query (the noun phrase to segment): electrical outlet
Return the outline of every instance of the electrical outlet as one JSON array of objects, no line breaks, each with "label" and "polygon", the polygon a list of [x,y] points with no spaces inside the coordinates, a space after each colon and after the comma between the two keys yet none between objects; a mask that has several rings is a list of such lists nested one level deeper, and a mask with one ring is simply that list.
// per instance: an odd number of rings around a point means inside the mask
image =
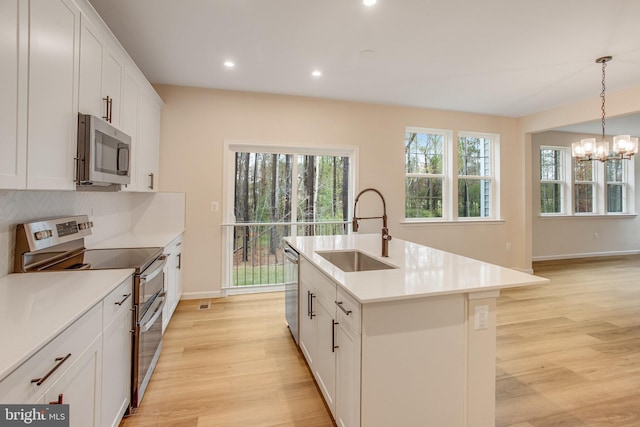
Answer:
[{"label": "electrical outlet", "polygon": [[218,212],[219,210],[219,206],[218,202],[211,202],[211,211],[214,212]]},{"label": "electrical outlet", "polygon": [[481,330],[488,329],[489,325],[489,306],[485,305],[475,307],[475,330]]},{"label": "electrical outlet", "polygon": [[512,247],[511,243],[506,243],[506,251],[509,252],[510,252]]}]

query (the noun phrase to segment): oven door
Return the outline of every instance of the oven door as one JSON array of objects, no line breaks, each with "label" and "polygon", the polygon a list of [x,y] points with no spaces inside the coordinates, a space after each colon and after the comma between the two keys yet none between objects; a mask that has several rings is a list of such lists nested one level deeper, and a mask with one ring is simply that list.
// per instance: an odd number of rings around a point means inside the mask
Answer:
[{"label": "oven door", "polygon": [[154,298],[149,308],[140,320],[138,324],[139,338],[139,350],[137,360],[137,396],[135,396],[134,405],[137,407],[141,401],[155,367],[161,351],[162,337],[162,314],[165,302],[164,291]]},{"label": "oven door", "polygon": [[164,277],[163,270],[168,258],[164,255],[161,255],[146,269],[141,273],[139,277],[137,293],[135,301],[137,303],[139,316],[143,316],[148,309],[154,297],[164,291]]}]

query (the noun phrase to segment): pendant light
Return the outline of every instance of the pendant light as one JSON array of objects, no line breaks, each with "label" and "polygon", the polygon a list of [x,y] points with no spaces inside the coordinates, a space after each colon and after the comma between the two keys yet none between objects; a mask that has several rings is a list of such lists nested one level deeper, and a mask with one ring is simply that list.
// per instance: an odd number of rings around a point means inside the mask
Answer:
[{"label": "pendant light", "polygon": [[602,125],[602,136],[600,142],[593,138],[587,138],[572,144],[572,156],[580,161],[587,161],[598,160],[604,162],[608,160],[621,159],[629,159],[638,152],[638,138],[631,137],[630,135],[619,135],[613,137],[613,142],[611,146],[605,139],[605,68],[607,64],[612,58],[612,56],[606,56],[596,59],[596,63],[602,64],[602,78],[601,105],[602,117],[601,121]]}]

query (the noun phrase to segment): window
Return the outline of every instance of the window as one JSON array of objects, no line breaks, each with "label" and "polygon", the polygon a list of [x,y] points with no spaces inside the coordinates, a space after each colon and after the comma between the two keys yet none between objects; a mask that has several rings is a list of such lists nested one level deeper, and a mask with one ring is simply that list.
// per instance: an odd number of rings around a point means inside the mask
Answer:
[{"label": "window", "polygon": [[405,218],[441,218],[443,214],[443,204],[446,200],[444,195],[445,177],[445,145],[449,136],[444,132],[432,130],[414,130],[407,130],[405,135],[406,173],[405,200]]},{"label": "window", "polygon": [[563,207],[564,185],[563,158],[565,153],[565,149],[559,148],[542,147],[540,151],[540,170],[541,182],[540,186],[541,200],[541,213],[545,214],[554,213],[563,213]]},{"label": "window", "polygon": [[458,141],[458,217],[481,217],[486,218],[491,216],[491,140],[487,138],[474,136],[459,136]]},{"label": "window", "polygon": [[[633,162],[626,160],[609,160],[605,162],[591,161],[579,161],[571,157],[571,149],[567,147],[560,147],[540,146],[540,209],[541,215],[625,214],[633,204],[633,187]],[[564,173],[570,169],[573,173]]]},{"label": "window", "polygon": [[573,160],[574,168],[574,213],[593,213],[595,208],[594,199],[595,201],[596,187],[594,167],[594,162],[581,162],[575,159]]},{"label": "window", "polygon": [[625,212],[625,174],[626,176],[625,163],[628,161],[622,160],[610,160],[606,162],[607,200],[607,212],[612,213],[621,213]]},{"label": "window", "polygon": [[496,174],[498,135],[463,132],[459,133],[455,145],[452,131],[420,128],[407,128],[405,134],[405,218],[410,220],[421,219],[432,219],[453,220],[469,218],[497,218]]},{"label": "window", "polygon": [[237,142],[226,142],[226,150],[224,195],[226,221],[223,225],[224,258],[223,285],[224,294],[283,289],[285,283],[283,243],[283,236],[326,235],[347,234],[353,195],[353,185],[357,162],[356,151],[352,148],[318,148],[283,146]]}]

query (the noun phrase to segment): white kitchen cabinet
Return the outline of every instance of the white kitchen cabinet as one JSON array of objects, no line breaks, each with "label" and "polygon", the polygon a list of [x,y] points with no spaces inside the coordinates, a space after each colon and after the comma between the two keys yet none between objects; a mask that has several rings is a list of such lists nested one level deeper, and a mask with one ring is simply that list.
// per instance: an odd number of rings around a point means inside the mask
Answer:
[{"label": "white kitchen cabinet", "polygon": [[123,95],[124,59],[120,58],[114,49],[110,47],[110,37],[101,32],[84,14],[81,18],[79,90],[79,111],[84,114],[90,114],[104,119],[119,129],[121,122],[121,111]]},{"label": "white kitchen cabinet", "polygon": [[123,89],[122,104],[120,126],[121,130],[131,137],[130,158],[129,170],[130,172],[130,183],[122,186],[122,191],[137,191],[138,184],[136,161],[138,154],[138,119],[139,101],[140,79],[137,72],[130,66],[125,68],[123,84]]},{"label": "white kitchen cabinet", "polygon": [[102,351],[102,303],[96,305],[4,379],[0,383],[0,401],[4,403],[64,403],[70,405],[71,427],[81,427],[100,426],[100,402],[102,375],[101,371]]},{"label": "white kitchen cabinet", "polygon": [[69,405],[69,427],[100,427],[100,401],[102,374],[101,370],[102,352],[102,338],[100,333],[89,346],[69,368],[45,393],[44,402],[50,404],[60,403]]},{"label": "white kitchen cabinet", "polygon": [[80,11],[72,0],[30,0],[29,5],[28,109],[27,124],[27,189],[74,189],[74,172],[77,138],[78,91],[79,45]]},{"label": "white kitchen cabinet", "polygon": [[19,0],[3,0],[0,4],[0,28],[2,28],[2,43],[0,43],[0,90],[0,127],[2,134],[0,141],[0,188],[24,189],[26,185],[26,134],[25,129],[26,123],[27,67],[27,45],[28,35],[26,22],[27,18],[27,3]]},{"label": "white kitchen cabinet", "polygon": [[163,311],[163,334],[178,304],[182,294],[182,251],[183,237],[182,234],[170,243],[165,248],[164,253],[167,257],[167,262],[165,266],[165,290],[166,294],[165,303]]},{"label": "white kitchen cabinet", "polygon": [[144,192],[157,192],[159,181],[159,150],[160,134],[161,104],[158,99],[157,95],[142,87],[139,93],[138,128],[138,146],[136,150],[137,187],[137,191]]},{"label": "white kitchen cabinet", "polygon": [[360,353],[361,349],[360,330],[360,308],[357,302],[337,288],[336,284],[301,256],[300,261],[300,346],[326,402],[337,424],[343,427],[360,426]]},{"label": "white kitchen cabinet", "polygon": [[360,425],[360,394],[361,356],[360,311],[358,303],[338,288],[336,301],[340,302],[343,309],[342,311],[339,306],[336,312],[337,322],[336,343],[337,347],[336,352],[336,399],[335,420],[338,427],[351,427]]},{"label": "white kitchen cabinet", "polygon": [[104,327],[103,336],[103,362],[102,367],[103,379],[102,383],[101,422],[101,427],[117,427],[130,403],[131,367],[132,293],[132,281],[128,279],[106,297],[104,301],[104,309],[103,321]]}]

